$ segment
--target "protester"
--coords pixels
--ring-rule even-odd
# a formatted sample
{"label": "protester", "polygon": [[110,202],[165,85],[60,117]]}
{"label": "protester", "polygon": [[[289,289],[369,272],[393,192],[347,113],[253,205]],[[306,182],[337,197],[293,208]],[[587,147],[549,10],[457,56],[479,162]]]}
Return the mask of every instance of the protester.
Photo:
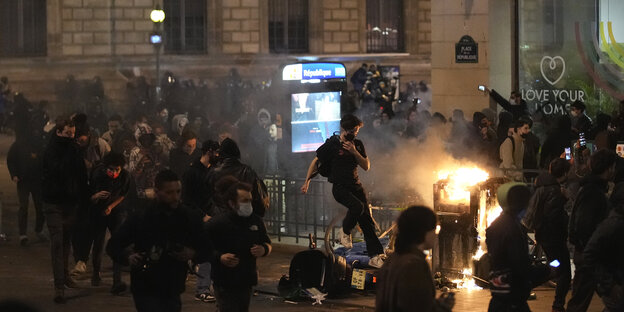
{"label": "protester", "polygon": [[606,218],[610,209],[610,205],[607,196],[609,182],[613,180],[615,173],[615,164],[618,156],[611,150],[601,150],[591,155],[590,162],[591,173],[581,180],[581,187],[576,199],[570,216],[569,241],[574,247],[574,257],[575,271],[572,289],[572,296],[568,302],[567,311],[573,312],[580,311],[587,311],[596,288],[596,277],[592,271],[586,267],[583,255],[584,249],[599,223]]}
{"label": "protester", "polygon": [[138,312],[181,311],[182,305],[180,295],[184,291],[189,259],[199,263],[205,262],[213,254],[210,242],[202,228],[202,217],[191,209],[180,203],[181,183],[176,174],[171,169],[159,172],[155,180],[156,201],[148,203],[144,210],[130,216],[111,237],[107,246],[107,252],[115,262],[131,266],[131,289],[136,308]]}
{"label": "protester", "polygon": [[523,222],[529,229],[535,230],[535,239],[546,254],[549,263],[556,260],[560,263],[557,272],[555,297],[552,308],[553,312],[565,311],[565,299],[571,284],[571,272],[569,252],[567,245],[568,215],[565,209],[568,199],[564,184],[567,179],[567,175],[571,164],[565,159],[557,158],[551,162],[548,173],[543,173],[536,178],[535,185],[536,189],[530,200],[529,207],[525,216]]}
{"label": "protester", "polygon": [[42,196],[44,204],[44,210],[51,241],[51,255],[54,278],[55,295],[53,300],[57,303],[66,303],[64,287],[76,288],[76,284],[69,275],[68,268],[68,260],[70,249],[71,235],[76,213],[76,206],[87,192],[87,175],[86,168],[78,147],[74,140],[75,128],[73,121],[59,118],[56,122],[55,131],[45,151],[43,161],[43,173]]}
{"label": "protester", "polygon": [[384,312],[412,311],[416,309],[423,312],[436,311],[451,311],[455,302],[454,297],[444,293],[439,299],[435,299],[435,289],[431,271],[424,252],[434,247],[436,240],[437,232],[436,228],[437,222],[435,213],[429,207],[417,206],[412,206],[401,213],[397,220],[397,234],[394,253],[388,257],[377,276],[378,281],[376,291],[376,311]]}
{"label": "protester", "polygon": [[[93,263],[93,270],[91,280],[92,286],[99,286],[101,282],[101,276],[100,276],[106,232],[107,228],[112,235],[120,226],[127,216],[128,204],[135,195],[131,192],[136,192],[133,186],[132,178],[129,172],[123,168],[125,164],[125,160],[122,154],[112,152],[104,157],[101,165],[95,168],[90,183],[92,190],[92,194],[90,198],[92,203],[92,218],[93,255],[92,259]],[[119,263],[113,261],[113,284],[110,291],[114,294],[119,294],[126,290],[126,284],[121,281],[121,267]]]}
{"label": "protester", "polygon": [[47,238],[43,232],[45,218],[43,213],[41,189],[42,161],[43,151],[39,141],[32,139],[21,139],[15,141],[9,149],[7,156],[7,165],[12,181],[16,183],[19,202],[18,221],[20,245],[25,246],[28,244],[27,228],[28,228],[28,216],[29,196],[32,195],[33,203],[35,208],[36,218],[35,230],[37,238],[41,241],[47,241]]}
{"label": "protester", "polygon": [[184,131],[178,141],[178,146],[170,151],[169,159],[169,163],[171,170],[175,172],[178,176],[182,176],[192,163],[196,160],[201,157],[201,151],[197,147],[197,137],[195,133],[191,131]]}
{"label": "protester", "polygon": [[506,139],[500,146],[500,156],[501,162],[499,168],[506,170],[505,175],[508,176],[517,181],[523,181],[523,176],[522,172],[524,161],[525,150],[524,141],[530,131],[529,121],[520,119],[514,123],[514,127],[513,134]]}
{"label": "protester", "polygon": [[492,312],[499,311],[530,311],[527,301],[532,289],[546,281],[550,273],[548,267],[532,265],[528,249],[528,242],[527,235],[520,221],[520,217],[529,204],[530,192],[524,183],[512,182],[500,186],[497,192],[497,198],[503,211],[501,215],[486,229],[486,244],[491,263],[490,284],[490,289],[492,296],[489,306],[488,311]]}
{"label": "protester", "polygon": [[339,137],[334,137],[317,150],[317,156],[312,161],[309,167],[304,184],[301,188],[302,193],[307,193],[310,181],[318,172],[319,163],[327,162],[330,167],[329,182],[333,184],[332,193],[336,201],[347,208],[347,213],[344,219],[340,239],[341,244],[349,250],[353,247],[351,236],[351,232],[358,223],[365,237],[367,252],[370,258],[369,265],[373,267],[380,268],[383,264],[383,248],[375,232],[374,222],[371,215],[366,194],[359,179],[357,171],[358,166],[365,170],[370,170],[370,162],[368,158],[362,141],[355,139],[360,129],[363,125],[362,121],[353,115],[344,115],[340,122],[341,132]]}
{"label": "protester", "polygon": [[249,311],[250,300],[252,295],[252,287],[258,283],[258,275],[256,265],[256,258],[267,256],[271,253],[271,241],[267,234],[265,226],[261,218],[253,213],[252,200],[252,185],[239,181],[232,176],[225,176],[217,181],[216,186],[217,194],[221,197],[221,201],[225,206],[221,208],[223,212],[209,220],[206,227],[215,247],[215,255],[212,261],[212,274],[218,310],[222,312],[239,311]]}
{"label": "protester", "polygon": [[570,107],[570,111],[572,116],[572,127],[571,129],[575,136],[575,137],[579,137],[582,133],[586,137],[589,135],[592,127],[592,120],[587,116],[586,111],[586,106],[582,101],[578,100],[574,101]]}
{"label": "protester", "polygon": [[597,286],[596,291],[601,297],[605,306],[605,311],[624,311],[624,292],[623,288],[624,282],[624,240],[621,239],[624,237],[624,183],[619,183],[615,188],[610,198],[613,208],[608,217],[598,226],[588,242],[584,250],[583,257],[585,261],[585,267],[594,274],[597,282]]}
{"label": "protester", "polygon": [[508,112],[512,114],[514,121],[519,119],[523,116],[529,115],[528,107],[526,101],[522,99],[521,94],[517,91],[512,91],[509,100],[507,100],[497,92],[493,89],[490,89],[486,87],[485,92],[489,94],[492,99]]}

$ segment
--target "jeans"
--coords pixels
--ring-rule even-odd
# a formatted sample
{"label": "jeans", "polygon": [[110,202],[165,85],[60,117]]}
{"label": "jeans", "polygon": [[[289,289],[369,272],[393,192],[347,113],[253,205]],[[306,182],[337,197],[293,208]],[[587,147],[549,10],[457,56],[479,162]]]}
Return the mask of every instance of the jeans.
{"label": "jeans", "polygon": [[87,263],[93,243],[93,218],[91,214],[91,203],[86,203],[79,205],[76,215],[76,223],[74,227],[74,232],[72,238],[72,247],[74,259],[76,262],[81,261]]}
{"label": "jeans", "polygon": [[[126,218],[126,212],[119,207],[116,207],[108,216],[102,215],[100,211],[94,211],[92,224],[93,232],[93,275],[95,276],[100,272],[105,240],[107,228],[111,234],[117,230]],[[121,265],[113,261],[113,284],[115,285],[121,282]]]}
{"label": "jeans", "polygon": [[137,294],[133,293],[133,297],[137,311],[138,312],[177,312],[181,311],[181,300],[180,295],[150,294]]}
{"label": "jeans", "polygon": [[72,230],[75,220],[75,205],[71,204],[52,204],[44,203],[44,207],[45,215],[50,236],[51,246],[51,257],[54,280],[54,285],[56,289],[63,289],[65,284],[65,279],[68,275],[68,262]]}
{"label": "jeans", "polygon": [[569,255],[569,251],[565,242],[562,242],[557,245],[543,245],[542,248],[546,254],[549,263],[556,259],[561,263],[556,272],[556,280],[557,284],[555,292],[555,297],[552,308],[564,309],[566,296],[570,288],[571,282],[571,268]]}
{"label": "jeans", "polygon": [[199,266],[198,275],[201,275],[201,277],[197,276],[196,293],[198,295],[204,293],[210,293],[211,279],[211,262],[200,263]]}
{"label": "jeans", "polygon": [[219,286],[215,285],[214,287],[217,307],[219,312],[245,312],[249,311],[250,301],[252,294],[252,286],[243,286],[234,288],[232,287],[227,287]]}
{"label": "jeans", "polygon": [[590,269],[584,268],[584,261],[582,251],[575,247],[574,256],[575,274],[572,286],[572,296],[568,302],[567,311],[572,312],[581,311],[586,312],[590,304],[596,288],[596,282],[594,274]]}
{"label": "jeans", "polygon": [[38,183],[30,183],[21,181],[17,183],[17,190],[19,202],[18,222],[19,226],[19,235],[27,235],[28,215],[29,197],[32,193],[33,202],[36,214],[36,221],[35,232],[40,233],[43,229],[44,221],[45,221],[42,204],[41,193],[41,187],[35,184]]}
{"label": "jeans", "polygon": [[361,229],[364,235],[368,256],[373,257],[383,253],[383,248],[375,232],[374,224],[363,187],[359,184],[345,185],[347,184],[334,184],[332,190],[333,195],[336,201],[348,208],[347,213],[343,221],[343,230],[345,234],[350,234],[352,229],[359,223]]}

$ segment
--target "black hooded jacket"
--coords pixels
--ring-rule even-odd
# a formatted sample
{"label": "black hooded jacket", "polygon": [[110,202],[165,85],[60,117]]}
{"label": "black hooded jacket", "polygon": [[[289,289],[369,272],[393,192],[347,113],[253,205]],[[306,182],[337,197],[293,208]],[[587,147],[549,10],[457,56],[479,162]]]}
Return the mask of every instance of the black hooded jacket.
{"label": "black hooded jacket", "polygon": [[599,223],[607,217],[609,211],[610,205],[607,198],[608,182],[595,175],[589,175],[581,180],[580,185],[581,187],[575,201],[570,218],[569,231],[569,235],[570,243],[580,250],[583,250]]}
{"label": "black hooded jacket", "polygon": [[43,202],[51,204],[76,204],[88,195],[88,179],[87,170],[79,147],[72,138],[61,137],[55,134],[53,134],[44,154],[43,163],[43,171],[42,194]]}
{"label": "black hooded jacket", "polygon": [[529,229],[534,229],[537,242],[543,245],[556,245],[565,244],[568,232],[568,215],[564,208],[567,201],[561,190],[561,186],[558,182],[555,177],[548,173],[544,173],[537,177],[536,182],[536,189],[532,197],[524,219],[524,223]]}

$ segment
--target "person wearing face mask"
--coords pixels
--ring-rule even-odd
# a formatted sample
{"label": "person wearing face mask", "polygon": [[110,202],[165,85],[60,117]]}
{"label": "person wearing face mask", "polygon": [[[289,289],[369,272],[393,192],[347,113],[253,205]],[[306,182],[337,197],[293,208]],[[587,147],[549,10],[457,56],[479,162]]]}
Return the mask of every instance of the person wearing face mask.
{"label": "person wearing face mask", "polygon": [[[348,209],[343,222],[343,227],[340,237],[341,244],[349,250],[353,247],[351,236],[351,232],[358,223],[365,237],[367,252],[370,258],[369,266],[380,268],[383,264],[384,250],[375,232],[375,227],[368,204],[366,194],[359,179],[357,170],[358,166],[367,171],[370,169],[370,161],[367,156],[363,142],[355,138],[364,123],[354,115],[349,114],[342,117],[340,122],[341,128],[340,136],[334,136],[316,151],[318,156],[325,149],[329,155],[325,161],[330,162],[331,171],[328,180],[333,184],[332,193],[336,201]],[[301,188],[303,194],[307,193],[310,181],[318,172],[319,157],[315,157],[310,164],[304,184]]]}
{"label": "person wearing face mask", "polygon": [[600,222],[606,218],[611,208],[607,195],[609,188],[609,184],[615,176],[615,167],[618,156],[613,150],[600,150],[591,155],[590,161],[591,173],[583,178],[580,183],[581,187],[576,197],[570,217],[569,232],[569,241],[574,247],[574,255],[575,273],[572,288],[572,296],[568,302],[567,311],[587,311],[596,289],[596,281],[594,273],[585,264],[583,253],[588,242]]}
{"label": "person wearing face mask", "polygon": [[571,104],[570,109],[571,114],[572,118],[572,131],[577,138],[580,133],[584,133],[585,137],[589,135],[592,127],[592,121],[586,114],[586,106],[581,100],[577,100]]}
{"label": "person wearing face mask", "polygon": [[506,99],[493,89],[485,88],[485,93],[490,95],[491,98],[497,103],[505,110],[513,115],[513,119],[514,121],[519,119],[523,116],[529,115],[528,106],[525,100],[522,99],[521,94],[517,91],[512,91],[509,100]]}
{"label": "person wearing face mask", "polygon": [[252,287],[257,284],[258,278],[256,258],[267,256],[271,253],[271,241],[267,234],[265,226],[261,218],[253,213],[251,185],[238,181],[234,176],[225,176],[218,181],[215,186],[218,202],[223,212],[210,219],[206,225],[207,232],[213,240],[215,251],[212,261],[212,277],[218,310],[222,312],[237,311],[249,311],[250,300],[252,295]]}
{"label": "person wearing face mask", "polygon": [[81,152],[74,138],[76,128],[72,119],[58,118],[52,136],[43,156],[42,193],[43,207],[51,242],[51,255],[55,290],[54,299],[55,303],[66,303],[64,291],[65,286],[73,288],[78,287],[69,275],[68,265],[71,237],[75,219],[77,206],[87,193],[87,172]]}
{"label": "person wearing face mask", "polygon": [[499,150],[499,154],[501,161],[499,168],[506,170],[505,174],[516,181],[523,181],[523,175],[521,171],[523,168],[524,157],[525,151],[524,140],[530,131],[530,126],[527,120],[521,119],[515,122],[513,134],[503,141]]}
{"label": "person wearing face mask", "polygon": [[185,291],[185,282],[189,268],[188,263],[190,259],[197,263],[202,263],[210,259],[213,254],[211,242],[203,228],[202,216],[195,210],[181,203],[181,181],[172,170],[163,170],[156,175],[155,182],[156,199],[146,204],[143,208],[130,216],[111,237],[106,248],[107,253],[115,262],[131,266],[131,289],[136,309],[140,312],[179,312],[182,308],[180,295]]}
{"label": "person wearing face mask", "polygon": [[[124,155],[113,152],[102,158],[102,164],[95,168],[90,183],[92,190],[91,200],[92,204],[92,219],[93,255],[92,257],[93,269],[91,281],[92,286],[99,286],[101,282],[100,270],[101,270],[102,257],[107,228],[111,234],[116,231],[126,218],[127,214],[126,208],[129,201],[127,197],[134,197],[136,194],[130,173],[123,168],[125,164]],[[118,294],[122,292],[126,289],[126,285],[121,281],[121,268],[119,264],[115,262],[113,264],[113,285],[110,291],[114,294]]]}

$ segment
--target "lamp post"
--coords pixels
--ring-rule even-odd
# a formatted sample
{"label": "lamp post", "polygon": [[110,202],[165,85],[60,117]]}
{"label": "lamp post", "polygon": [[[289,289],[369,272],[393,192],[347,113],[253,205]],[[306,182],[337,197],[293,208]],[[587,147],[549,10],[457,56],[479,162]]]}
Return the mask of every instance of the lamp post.
{"label": "lamp post", "polygon": [[154,46],[156,55],[156,101],[155,106],[159,105],[161,98],[161,90],[160,67],[160,52],[163,41],[162,28],[162,24],[165,18],[165,12],[157,5],[154,10],[151,11],[150,16],[151,21],[154,23],[154,31],[150,35],[150,43]]}

